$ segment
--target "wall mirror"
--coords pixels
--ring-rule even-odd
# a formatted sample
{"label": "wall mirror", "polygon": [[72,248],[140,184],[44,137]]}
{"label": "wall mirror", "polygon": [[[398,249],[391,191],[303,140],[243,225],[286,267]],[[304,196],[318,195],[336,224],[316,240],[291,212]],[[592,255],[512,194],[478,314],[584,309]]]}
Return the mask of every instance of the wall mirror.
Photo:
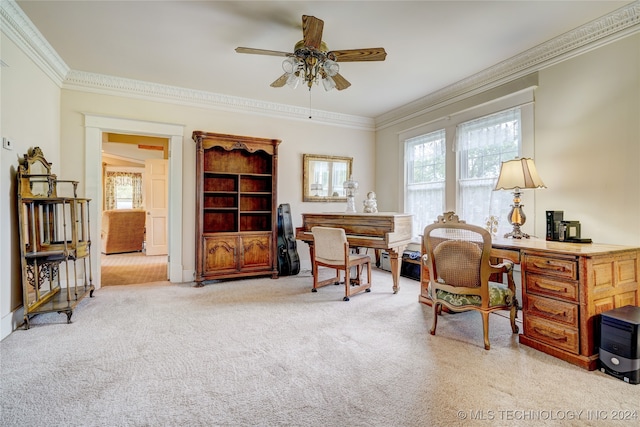
{"label": "wall mirror", "polygon": [[327,156],[321,155],[303,154],[303,201],[308,202],[347,202],[347,197],[343,183],[348,180],[352,173],[352,157]]}

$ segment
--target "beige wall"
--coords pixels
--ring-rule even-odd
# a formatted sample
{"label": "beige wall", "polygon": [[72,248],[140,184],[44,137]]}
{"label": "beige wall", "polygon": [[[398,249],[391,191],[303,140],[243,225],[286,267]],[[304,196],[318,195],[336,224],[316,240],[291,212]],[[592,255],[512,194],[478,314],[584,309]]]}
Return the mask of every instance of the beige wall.
{"label": "beige wall", "polygon": [[549,189],[536,192],[536,230],[544,230],[544,210],[563,210],[566,219],[581,221],[582,234],[597,242],[636,245],[640,243],[640,33],[551,67],[540,72],[540,84],[536,93],[535,116],[536,147],[535,152],[537,168]]}
{"label": "beige wall", "polygon": [[[538,87],[535,91],[534,157],[539,172],[548,188],[526,196],[535,198],[534,207],[525,205],[527,217],[526,231],[539,236],[545,236],[545,210],[563,210],[567,219],[581,221],[583,236],[592,238],[595,242],[640,245],[640,121],[640,33],[537,72]],[[429,112],[378,131],[376,137],[376,184],[378,188],[379,204],[387,211],[402,205],[403,163],[400,134],[468,108],[473,104],[479,105],[501,97],[525,87],[536,80],[534,75],[452,105]]]}
{"label": "beige wall", "polygon": [[[8,335],[15,327],[21,299],[18,241],[15,213],[15,170],[18,158],[33,146],[40,146],[53,164],[53,170],[62,178],[83,180],[87,168],[100,168],[99,164],[85,165],[85,139],[83,113],[184,125],[182,208],[183,223],[182,268],[187,273],[194,269],[194,180],[195,144],[190,140],[191,131],[197,130],[283,139],[279,153],[278,203],[290,203],[295,227],[300,225],[302,212],[342,211],[345,204],[302,203],[302,154],[327,154],[354,157],[354,176],[360,183],[358,206],[368,190],[377,191],[380,210],[399,210],[402,205],[402,159],[398,134],[477,103],[483,103],[530,84],[524,79],[442,109],[381,129],[377,133],[319,124],[312,121],[292,120],[61,89],[9,40],[2,35],[2,58],[9,66],[1,69],[1,116],[2,136],[10,136],[14,142],[14,151],[0,150],[1,178],[0,187],[7,203],[0,204],[0,243],[3,254],[11,254],[0,259],[0,295],[1,337]],[[535,93],[535,157],[538,169],[549,189],[534,192],[536,203],[527,223],[539,236],[544,234],[544,210],[564,210],[567,218],[581,221],[584,235],[600,242],[640,245],[640,33],[540,71],[536,76],[539,85]],[[308,262],[307,245],[299,244],[300,257]]]}
{"label": "beige wall", "polygon": [[[353,174],[360,184],[362,200],[367,191],[374,190],[374,164],[375,156],[373,132],[319,124],[311,120],[292,120],[194,107],[68,90],[63,90],[61,108],[61,151],[65,159],[66,172],[83,181],[86,167],[96,168],[100,165],[84,165],[85,141],[83,113],[184,125],[183,158],[183,192],[173,196],[182,198],[182,230],[183,242],[182,249],[183,277],[191,277],[195,267],[195,143],[190,139],[193,130],[281,139],[278,154],[278,203],[290,203],[294,226],[301,226],[301,212],[344,211],[345,203],[302,203],[302,157],[304,153],[336,155],[354,157]],[[308,245],[300,243],[298,248],[301,259],[308,264]],[[93,228],[99,229],[97,222],[92,220]],[[87,197],[97,197],[91,193]]]}
{"label": "beige wall", "polygon": [[4,33],[1,33],[2,59],[8,66],[0,68],[1,93],[0,126],[2,137],[9,137],[13,145],[12,151],[0,149],[0,239],[0,280],[0,338],[9,334],[22,319],[14,319],[14,313],[22,304],[22,295],[16,207],[16,196],[15,175],[19,159],[32,147],[37,146],[41,147],[48,161],[52,163],[54,171],[59,173],[62,169],[59,145],[60,125],[60,88],[30,60]]}

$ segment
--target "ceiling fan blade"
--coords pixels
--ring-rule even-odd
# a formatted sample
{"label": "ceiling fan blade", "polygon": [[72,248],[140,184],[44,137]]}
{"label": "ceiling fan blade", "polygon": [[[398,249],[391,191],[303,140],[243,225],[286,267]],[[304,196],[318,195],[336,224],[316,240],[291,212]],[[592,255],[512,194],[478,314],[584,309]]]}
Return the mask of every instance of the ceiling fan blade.
{"label": "ceiling fan blade", "polygon": [[368,61],[384,61],[387,54],[384,48],[379,47],[379,48],[358,49],[344,50],[338,50],[329,52],[329,55],[334,54],[337,62],[345,62]]}
{"label": "ceiling fan blade", "polygon": [[284,74],[274,81],[270,86],[275,88],[279,87],[283,87],[286,83],[289,75],[286,73],[284,73]]}
{"label": "ceiling fan blade", "polygon": [[278,56],[292,56],[293,54],[291,53],[279,51],[260,49],[251,48],[243,47],[238,47],[234,50],[238,53],[255,54],[265,55]]}
{"label": "ceiling fan blade", "polygon": [[342,90],[347,88],[352,85],[351,84],[350,82],[345,79],[342,75],[338,73],[332,77],[336,85],[337,86],[335,86],[337,90]]}
{"label": "ceiling fan blade", "polygon": [[324,21],[313,16],[303,15],[302,18],[303,32],[303,36],[304,46],[319,49],[321,44],[322,38],[323,29]]}

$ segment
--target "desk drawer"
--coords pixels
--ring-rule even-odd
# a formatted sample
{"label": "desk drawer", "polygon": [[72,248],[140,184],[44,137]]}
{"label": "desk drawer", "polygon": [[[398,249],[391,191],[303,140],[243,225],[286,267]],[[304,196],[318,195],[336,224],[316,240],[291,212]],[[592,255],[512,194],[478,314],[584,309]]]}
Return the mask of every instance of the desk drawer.
{"label": "desk drawer", "polygon": [[546,343],[550,345],[573,353],[578,354],[579,350],[579,336],[577,328],[574,328],[550,321],[533,315],[527,314],[524,319],[524,323],[525,335],[530,338]]}
{"label": "desk drawer", "polygon": [[527,294],[531,293],[559,298],[569,301],[578,302],[578,286],[577,282],[564,281],[536,274],[531,274],[527,273],[525,285]]}
{"label": "desk drawer", "polygon": [[525,255],[524,259],[525,269],[528,272],[536,273],[573,280],[577,280],[577,261],[573,259],[550,258],[546,257],[530,255]]}
{"label": "desk drawer", "polygon": [[528,295],[526,306],[524,310],[527,315],[533,315],[545,318],[554,321],[561,322],[569,326],[578,328],[578,306],[567,302],[558,301],[553,299],[532,295]]}

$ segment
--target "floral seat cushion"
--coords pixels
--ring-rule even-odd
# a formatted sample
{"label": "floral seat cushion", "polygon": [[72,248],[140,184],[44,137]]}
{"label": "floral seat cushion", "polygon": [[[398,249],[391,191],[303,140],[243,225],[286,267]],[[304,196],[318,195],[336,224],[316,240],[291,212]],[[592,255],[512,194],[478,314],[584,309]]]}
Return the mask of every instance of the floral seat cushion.
{"label": "floral seat cushion", "polygon": [[[513,302],[515,297],[512,291],[505,285],[493,282],[489,282],[489,298],[490,296],[489,306],[492,307],[504,305],[510,306]],[[437,298],[445,302],[454,307],[475,306],[481,306],[481,297],[477,295],[454,294],[440,289],[437,292]],[[431,285],[429,284],[428,289],[428,293],[431,299],[433,299]]]}

